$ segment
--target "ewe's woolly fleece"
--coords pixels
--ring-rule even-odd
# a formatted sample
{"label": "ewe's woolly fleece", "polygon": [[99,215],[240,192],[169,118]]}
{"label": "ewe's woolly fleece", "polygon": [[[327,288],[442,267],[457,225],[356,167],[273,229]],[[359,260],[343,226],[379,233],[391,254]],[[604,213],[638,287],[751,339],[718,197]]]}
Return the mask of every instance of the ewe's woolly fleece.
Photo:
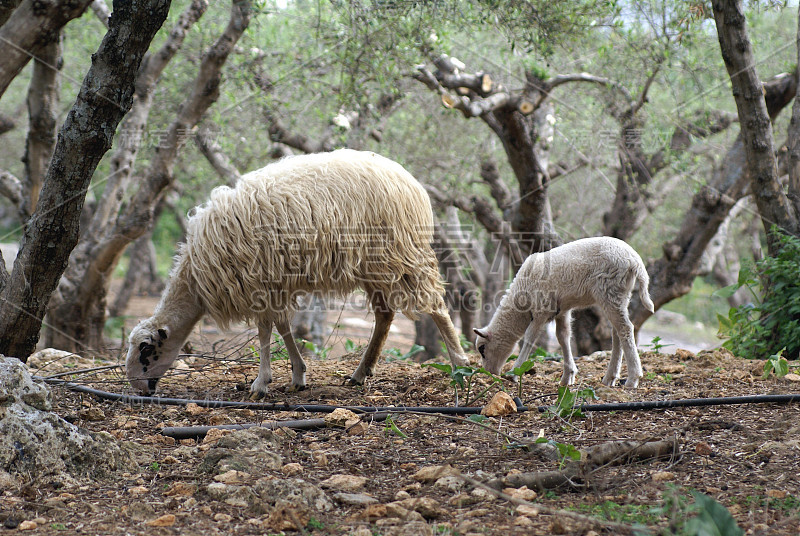
{"label": "ewe's woolly fleece", "polygon": [[417,313],[443,309],[443,288],[431,242],[433,223],[430,201],[423,187],[399,164],[374,153],[340,149],[334,152],[289,157],[243,176],[234,188],[218,187],[211,192],[210,199],[188,218],[187,242],[181,250],[173,276],[184,279],[192,293],[219,325],[226,327],[229,322],[257,318],[276,319],[287,313],[299,293],[319,290],[344,295],[358,288],[382,292],[389,305],[414,319]]}

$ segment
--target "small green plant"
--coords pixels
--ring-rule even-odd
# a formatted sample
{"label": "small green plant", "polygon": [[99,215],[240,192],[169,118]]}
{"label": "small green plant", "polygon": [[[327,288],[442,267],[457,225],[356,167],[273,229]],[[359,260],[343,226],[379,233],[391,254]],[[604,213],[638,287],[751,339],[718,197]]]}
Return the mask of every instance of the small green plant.
{"label": "small green plant", "polygon": [[595,504],[579,504],[576,509],[581,512],[586,514],[616,522],[643,525],[652,525],[657,523],[660,516],[652,509],[650,505],[630,504],[620,504],[613,501],[608,500]]}
{"label": "small green plant", "polygon": [[306,349],[315,355],[319,358],[323,360],[327,358],[332,347],[328,346],[319,346],[313,342],[307,340],[303,340],[302,343],[305,349]]}
{"label": "small green plant", "polygon": [[387,353],[386,360],[388,362],[410,360],[413,356],[425,350],[425,347],[417,344],[414,344],[408,352],[402,353],[399,349],[395,348],[390,348],[385,351],[386,355]]}
{"label": "small green plant", "polygon": [[653,509],[654,513],[667,517],[669,521],[670,534],[685,536],[743,536],[744,532],[738,525],[728,509],[711,497],[690,489],[690,494],[694,499],[694,503],[690,504],[686,495],[674,487],[670,487],[663,495],[663,506]]}
{"label": "small green plant", "polygon": [[767,379],[773,372],[776,377],[785,377],[789,372],[789,363],[782,355],[785,349],[785,347],[778,352],[770,356],[765,363],[763,372],[762,379]]}
{"label": "small green plant", "polygon": [[345,340],[344,345],[345,351],[348,353],[352,353],[358,351],[361,347],[361,345],[357,345],[357,344],[349,338]]}
{"label": "small green plant", "polygon": [[392,415],[387,415],[385,422],[384,433],[388,436],[390,432],[397,436],[404,439],[408,437],[396,424],[393,419]]}
{"label": "small green plant", "polygon": [[524,375],[534,368],[536,363],[534,359],[529,358],[518,367],[513,368],[509,373],[517,377],[517,388],[518,390],[517,395],[520,399],[522,396],[522,379]]}
{"label": "small green plant", "polygon": [[[270,351],[270,361],[273,362],[283,360],[288,360],[288,352],[280,337],[276,334],[273,334],[273,345],[276,349]],[[260,359],[260,353],[255,346],[251,345],[250,349],[253,355],[258,359]]]}
{"label": "small green plant", "polygon": [[325,529],[325,524],[318,520],[312,517],[308,520],[307,528],[314,530],[321,530]]}
{"label": "small green plant", "polygon": [[160,469],[160,464],[156,461],[155,461],[150,464],[149,469],[154,472],[158,472]]}
{"label": "small green plant", "polygon": [[586,401],[597,400],[598,398],[594,390],[590,387],[574,391],[570,390],[568,386],[559,386],[557,400],[555,405],[548,407],[548,412],[557,417],[567,420],[574,418],[581,418],[585,416],[580,408]]}
{"label": "small green plant", "polygon": [[661,349],[666,347],[673,346],[673,344],[662,344],[661,342],[662,340],[660,336],[656,336],[651,339],[651,343],[641,345],[645,348],[649,348],[652,351],[659,354]]}
{"label": "small green plant", "polygon": [[782,233],[773,228],[772,237],[778,244],[779,250],[775,257],[768,256],[752,265],[742,267],[736,284],[721,289],[714,294],[726,298],[741,288],[746,288],[752,296],[753,302],[729,310],[727,317],[718,313],[719,328],[718,337],[726,339],[723,346],[737,355],[748,358],[767,359],[784,347],[788,359],[796,359],[800,352],[800,278],[796,277],[800,269],[800,239]]}
{"label": "small green plant", "polygon": [[57,530],[66,530],[67,526],[63,523],[53,523],[50,525],[52,529]]}
{"label": "small green plant", "polygon": [[581,453],[574,445],[557,442],[544,437],[540,437],[534,442],[538,444],[547,444],[556,448],[561,459],[561,465],[568,460],[579,461],[581,458]]}
{"label": "small green plant", "polygon": [[[482,398],[496,384],[501,384],[503,380],[483,368],[476,368],[469,366],[458,366],[453,369],[451,365],[438,363],[426,363],[421,366],[434,368],[447,374],[450,378],[450,385],[454,388],[455,400],[455,405],[459,406],[460,399],[464,398],[464,405],[469,405],[469,403]],[[473,379],[478,374],[484,374],[490,378],[490,385],[473,397],[470,396],[473,384]]]}

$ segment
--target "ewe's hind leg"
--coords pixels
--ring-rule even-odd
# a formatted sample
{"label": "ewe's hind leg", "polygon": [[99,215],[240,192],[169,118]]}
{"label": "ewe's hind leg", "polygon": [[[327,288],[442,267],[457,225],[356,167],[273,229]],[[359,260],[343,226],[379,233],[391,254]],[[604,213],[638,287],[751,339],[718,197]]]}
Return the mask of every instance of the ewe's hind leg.
{"label": "ewe's hind leg", "polygon": [[464,355],[461,347],[459,338],[451,319],[445,308],[443,307],[437,311],[430,313],[433,319],[438,328],[446,347],[453,367],[469,365],[469,359]]}
{"label": "ewe's hind leg", "polygon": [[380,294],[375,294],[372,299],[373,308],[375,316],[375,325],[372,335],[358,367],[351,377],[351,383],[359,385],[363,384],[367,376],[372,376],[378,359],[389,332],[394,316],[394,311],[389,308]]}
{"label": "ewe's hind leg", "polygon": [[563,357],[563,369],[561,385],[573,385],[577,372],[577,367],[575,364],[571,349],[571,310],[566,311],[556,317],[556,333],[557,339],[562,349]]}
{"label": "ewe's hind leg", "polygon": [[[618,337],[619,345],[626,361],[628,377],[625,383],[625,388],[637,388],[639,381],[643,376],[641,364],[635,344],[634,335],[634,328],[628,317],[627,310],[627,301],[617,306],[606,306],[602,308],[610,320],[613,329]],[[616,378],[618,377],[621,363],[618,363],[614,370]],[[609,363],[609,373],[612,367],[614,355],[612,346],[612,362]]]}
{"label": "ewe's hind leg", "polygon": [[260,354],[259,373],[256,379],[251,386],[251,398],[257,399],[262,398],[268,393],[268,384],[272,382],[272,378],[270,352],[272,325],[272,321],[262,321],[257,324],[260,347]]}
{"label": "ewe's hind leg", "polygon": [[612,345],[611,356],[606,373],[602,380],[602,383],[607,386],[614,386],[620,377],[622,364],[622,351],[619,336],[615,328],[612,328]]}
{"label": "ewe's hind leg", "polygon": [[276,322],[276,324],[279,332],[284,341],[291,363],[292,375],[292,381],[291,388],[294,390],[303,390],[306,386],[306,365],[296,345],[291,329],[290,322],[286,319]]}

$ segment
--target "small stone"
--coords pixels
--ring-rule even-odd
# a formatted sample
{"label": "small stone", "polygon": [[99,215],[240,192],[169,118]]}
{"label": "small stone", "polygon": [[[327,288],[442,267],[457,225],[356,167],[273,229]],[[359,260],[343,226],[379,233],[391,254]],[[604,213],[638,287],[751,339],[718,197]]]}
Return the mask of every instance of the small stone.
{"label": "small stone", "polygon": [[206,491],[211,498],[217,500],[223,500],[230,496],[237,488],[220,482],[213,482],[206,487]]}
{"label": "small stone", "polygon": [[166,514],[145,523],[149,526],[156,527],[168,527],[174,525],[177,517],[173,514]]}
{"label": "small stone", "polygon": [[21,531],[30,530],[34,530],[38,528],[38,524],[34,521],[30,520],[24,520],[26,521],[23,521],[18,525],[18,529]]}
{"label": "small stone", "polygon": [[532,501],[536,499],[538,495],[534,490],[530,490],[527,486],[523,486],[519,488],[507,488],[503,490],[503,492],[517,499],[528,501]]}
{"label": "small stone", "polygon": [[492,398],[488,404],[482,408],[481,414],[490,417],[504,416],[517,412],[516,404],[510,395],[503,391],[498,391]]}
{"label": "small stone", "polygon": [[347,421],[353,421],[360,420],[360,417],[352,411],[342,408],[338,408],[324,417],[325,426],[332,427],[345,428]]}
{"label": "small stone", "polygon": [[695,448],[696,454],[703,456],[707,456],[711,454],[712,450],[711,446],[707,443],[701,441],[696,444]]}
{"label": "small stone", "polygon": [[285,475],[291,477],[296,476],[304,472],[304,468],[300,463],[292,462],[294,463],[289,463],[281,467],[281,472]]}
{"label": "small stone", "polygon": [[349,492],[357,491],[363,488],[366,483],[367,479],[363,477],[345,474],[336,474],[325,480],[320,483],[321,487],[335,489],[340,491]]}
{"label": "small stone", "polygon": [[360,527],[353,531],[351,536],[373,536],[373,532],[367,527]]}
{"label": "small stone", "polygon": [[342,504],[353,506],[365,506],[378,503],[378,500],[371,496],[363,493],[347,493],[341,492],[333,495],[334,500]]}
{"label": "small stone", "polygon": [[106,416],[102,409],[95,407],[91,407],[89,408],[83,409],[78,412],[79,417],[87,421],[96,422],[105,420]]}
{"label": "small stone", "polygon": [[309,522],[311,517],[307,508],[294,505],[285,504],[276,507],[270,514],[265,524],[270,529],[275,532],[292,531],[299,531],[304,529]]}
{"label": "small stone", "polygon": [[248,480],[251,476],[247,473],[242,471],[234,470],[230,470],[226,472],[215,476],[213,480],[227,484],[234,485],[241,484]]}
{"label": "small stone", "polygon": [[655,482],[669,481],[674,480],[676,476],[674,473],[667,471],[659,471],[652,474],[652,480]]}
{"label": "small stone", "polygon": [[32,521],[38,525],[43,525],[47,523],[47,521],[45,518],[41,517],[38,517],[32,520]]}
{"label": "small stone", "polygon": [[149,492],[149,489],[143,486],[136,486],[128,489],[128,493],[132,495],[137,496],[145,494]]}
{"label": "small stone", "polygon": [[184,496],[192,496],[197,490],[197,485],[191,484],[184,482],[180,481],[172,484],[164,493],[164,495],[169,497]]}
{"label": "small stone", "polygon": [[445,491],[452,492],[456,492],[460,490],[465,487],[466,483],[463,479],[457,476],[446,476],[436,480],[434,483],[434,488],[441,489]]}
{"label": "small stone", "polygon": [[788,373],[783,377],[785,381],[794,382],[800,382],[800,375],[793,373]]}
{"label": "small stone", "polygon": [[179,460],[173,456],[169,455],[164,458],[162,462],[163,464],[172,465],[179,463]]}
{"label": "small stone", "polygon": [[550,532],[553,534],[568,534],[569,530],[562,520],[554,518],[550,525]]}
{"label": "small stone", "polygon": [[369,428],[369,423],[359,420],[351,424],[351,420],[346,423],[346,431],[349,436],[362,435],[366,433]]}
{"label": "small stone", "polygon": [[203,444],[209,444],[217,441],[225,435],[228,435],[233,432],[230,430],[224,430],[217,428],[211,428],[206,434],[205,438],[203,440]]}
{"label": "small stone", "polygon": [[395,495],[395,500],[400,501],[398,500],[403,500],[411,497],[411,495],[405,490],[399,490]]}
{"label": "small stone", "polygon": [[432,466],[424,467],[417,471],[411,478],[420,482],[433,482],[445,476],[456,476],[460,474],[459,470],[454,468],[448,464],[449,465],[437,466]]}
{"label": "small stone", "polygon": [[427,497],[419,497],[417,498],[410,498],[388,504],[387,508],[397,505],[408,510],[418,512],[426,519],[434,519],[444,514],[444,512],[437,500]]}
{"label": "small stone", "polygon": [[231,522],[233,518],[232,517],[231,515],[223,513],[218,513],[214,515],[213,519],[218,522],[225,523]]}
{"label": "small stone", "polygon": [[521,515],[532,517],[535,517],[539,515],[539,510],[536,506],[532,505],[520,505],[516,507],[516,512]]}
{"label": "small stone", "polygon": [[521,515],[514,520],[513,525],[516,526],[525,527],[529,527],[533,525],[533,521],[528,517]]}
{"label": "small stone", "polygon": [[186,406],[186,412],[193,416],[196,416],[210,412],[209,408],[202,407],[195,403],[188,403]]}

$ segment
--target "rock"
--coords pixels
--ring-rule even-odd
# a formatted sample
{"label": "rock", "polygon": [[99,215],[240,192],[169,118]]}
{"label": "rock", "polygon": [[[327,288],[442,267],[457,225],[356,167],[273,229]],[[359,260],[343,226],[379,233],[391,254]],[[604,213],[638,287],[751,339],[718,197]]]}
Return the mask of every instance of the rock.
{"label": "rock", "polygon": [[105,420],[106,416],[102,409],[95,407],[92,407],[83,409],[78,412],[79,417],[84,420],[93,422],[97,422]]}
{"label": "rock", "polygon": [[516,512],[521,515],[527,516],[534,517],[539,515],[539,510],[536,506],[532,505],[520,505],[516,507]]}
{"label": "rock", "polygon": [[218,522],[225,523],[231,522],[233,518],[232,517],[231,515],[223,513],[218,513],[214,515],[213,519]]}
{"label": "rock", "polygon": [[27,360],[28,367],[33,368],[40,368],[49,363],[60,361],[73,362],[80,357],[76,354],[69,352],[52,348],[46,348],[32,354]]}
{"label": "rock", "polygon": [[473,495],[465,493],[460,493],[448,499],[448,504],[455,507],[460,508],[473,505],[483,501],[483,498],[473,496]]}
{"label": "rock", "polygon": [[35,481],[56,474],[66,474],[72,477],[102,477],[118,471],[137,470],[137,458],[144,448],[128,443],[120,443],[107,433],[92,433],[70,424],[51,412],[52,400],[49,388],[44,384],[33,380],[26,366],[17,359],[0,356],[0,471],[14,475],[24,475],[25,479]]}
{"label": "rock", "polygon": [[250,474],[242,471],[231,469],[224,473],[215,476],[214,479],[215,481],[220,482],[227,484],[234,485],[241,484],[245,482],[250,479]]}
{"label": "rock", "polygon": [[367,479],[363,477],[346,474],[337,474],[321,482],[320,485],[323,488],[329,488],[346,492],[353,492],[362,489],[366,483]]}
{"label": "rock", "polygon": [[347,421],[346,426],[346,430],[347,434],[351,436],[356,435],[363,435],[368,431],[369,427],[369,423],[360,420],[350,425],[350,421]]}
{"label": "rock", "polygon": [[253,491],[262,502],[262,504],[275,505],[279,502],[307,505],[312,511],[325,512],[332,510],[334,505],[323,490],[316,486],[298,478],[276,479],[268,479],[264,478],[257,481],[253,487]]}
{"label": "rock", "polygon": [[793,373],[788,373],[783,377],[785,381],[794,382],[800,382],[800,375]]}
{"label": "rock", "polygon": [[326,426],[344,428],[349,421],[353,424],[360,420],[360,417],[352,411],[342,408],[338,408],[326,415],[324,419]]}
{"label": "rock", "polygon": [[363,526],[358,528],[352,532],[351,536],[373,536],[373,532],[367,527],[363,527]]}
{"label": "rock", "polygon": [[532,501],[536,499],[538,495],[535,491],[531,490],[526,486],[523,486],[519,488],[507,488],[502,491],[506,494],[517,499],[528,501]]}
{"label": "rock", "polygon": [[197,416],[199,415],[208,413],[210,411],[209,408],[202,407],[197,404],[192,402],[187,404],[185,408],[186,412],[193,416]]}
{"label": "rock", "polygon": [[768,489],[765,493],[767,497],[775,499],[785,499],[788,493],[784,490],[772,489]]}
{"label": "rock", "polygon": [[352,506],[365,506],[377,503],[377,499],[369,495],[362,493],[349,493],[341,492],[333,495],[334,500],[339,503]]}
{"label": "rock", "polygon": [[213,499],[221,501],[225,500],[233,494],[238,488],[238,487],[219,482],[214,482],[209,484],[206,488],[207,494]]}
{"label": "rock", "polygon": [[30,520],[25,520],[20,523],[17,528],[21,531],[32,530],[34,530],[38,528],[38,524],[34,521]]}
{"label": "rock", "polygon": [[695,448],[696,454],[703,456],[707,456],[711,454],[712,450],[711,446],[707,443],[701,441],[696,444]]}
{"label": "rock", "polygon": [[454,468],[448,464],[449,465],[437,466],[432,466],[424,467],[417,471],[412,477],[414,480],[427,483],[436,481],[440,478],[447,476],[456,476],[460,474],[459,470]]}
{"label": "rock", "polygon": [[290,503],[281,503],[271,512],[265,524],[266,528],[276,532],[291,531],[299,531],[304,529],[308,524],[311,517],[307,506]]}
{"label": "rock", "polygon": [[393,502],[387,505],[387,509],[396,505],[409,510],[417,512],[427,519],[434,519],[444,514],[444,511],[436,500],[426,497],[420,497],[416,498],[411,498]]}
{"label": "rock", "polygon": [[481,414],[486,416],[493,417],[509,415],[509,414],[516,413],[517,409],[516,404],[511,396],[507,393],[503,391],[498,391],[492,398],[487,405],[482,408]]}
{"label": "rock", "polygon": [[145,523],[149,526],[154,527],[168,527],[174,525],[176,521],[176,516],[173,514],[166,514]]}
{"label": "rock", "polygon": [[226,430],[215,428],[211,428],[206,434],[203,440],[203,444],[212,443],[217,441],[223,437],[232,433],[232,430]]}
{"label": "rock", "polygon": [[446,476],[436,480],[434,483],[434,488],[439,489],[450,492],[458,492],[466,486],[466,482],[461,478],[457,476]]}
{"label": "rock", "polygon": [[652,474],[652,480],[655,482],[669,481],[674,480],[676,475],[674,473],[667,471],[659,471]]}
{"label": "rock", "polygon": [[514,520],[513,525],[516,526],[525,527],[529,527],[533,525],[533,521],[528,517],[521,515]]}
{"label": "rock", "polygon": [[138,496],[146,494],[149,492],[149,488],[142,486],[135,486],[128,489],[129,494],[134,496]]}
{"label": "rock", "polygon": [[197,486],[193,484],[186,483],[186,482],[179,481],[172,484],[164,493],[164,495],[169,497],[182,496],[191,496],[195,494],[197,490]]}
{"label": "rock", "polygon": [[269,430],[257,427],[245,430],[237,430],[232,433],[218,439],[215,445],[211,445],[197,469],[198,472],[207,473],[223,474],[233,470],[253,474],[260,474],[270,470],[279,469],[282,465],[282,457],[275,452],[279,447],[279,439]]}
{"label": "rock", "polygon": [[303,473],[304,469],[302,465],[298,463],[290,463],[281,467],[281,472],[285,475],[290,477],[299,475]]}

